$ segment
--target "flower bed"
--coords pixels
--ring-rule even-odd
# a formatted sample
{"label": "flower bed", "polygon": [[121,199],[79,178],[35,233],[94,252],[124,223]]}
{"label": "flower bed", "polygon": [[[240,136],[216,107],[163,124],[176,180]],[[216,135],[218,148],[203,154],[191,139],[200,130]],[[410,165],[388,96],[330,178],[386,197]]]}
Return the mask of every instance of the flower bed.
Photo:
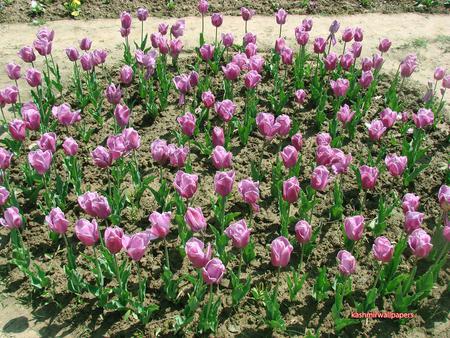
{"label": "flower bed", "polygon": [[[140,331],[152,335],[216,333],[221,336],[276,333],[298,335],[353,333],[372,335],[401,333],[430,319],[429,312],[442,312],[437,300],[445,296],[448,272],[442,269],[448,254],[449,227],[446,220],[449,203],[447,134],[443,96],[450,83],[444,69],[436,68],[433,85],[422,99],[408,82],[418,63],[415,55],[407,55],[394,78],[382,75],[383,60],[389,56],[391,40],[382,39],[373,58],[360,58],[364,35],[362,28],[341,28],[337,21],[332,22],[328,37],[315,37],[312,20],[305,19],[293,33],[282,31],[287,13],[280,9],[275,17],[280,29],[272,51],[258,51],[256,37],[248,31],[242,41],[226,33],[207,43],[202,36],[195,55],[180,59],[184,29],[183,19],[133,42],[128,40],[132,17],[122,12],[120,32],[124,38],[122,64],[112,72],[106,67],[108,54],[85,37],[78,46],[65,49],[74,69],[70,85],[65,87],[52,57],[53,30],[41,28],[32,47],[23,47],[18,54],[27,65],[25,73],[16,63],[7,65],[8,76],[15,81],[24,73],[32,93],[32,102],[22,103],[16,85],[0,90],[1,107],[17,117],[7,124],[9,133],[0,152],[3,186],[0,190],[3,209],[4,276],[9,278],[8,289],[33,295],[34,307],[58,306],[58,323],[75,326],[102,312],[102,324],[89,327],[93,334],[126,335]],[[352,318],[351,312],[414,312],[416,317],[391,323]],[[295,34],[298,45],[292,50],[281,36]],[[217,33],[224,17],[214,13],[210,21]],[[45,60],[43,70],[35,69],[36,51]],[[245,29],[254,12],[243,8]],[[136,14],[141,22],[149,17],[143,8]],[[199,2],[200,13],[207,14],[207,2]]]}

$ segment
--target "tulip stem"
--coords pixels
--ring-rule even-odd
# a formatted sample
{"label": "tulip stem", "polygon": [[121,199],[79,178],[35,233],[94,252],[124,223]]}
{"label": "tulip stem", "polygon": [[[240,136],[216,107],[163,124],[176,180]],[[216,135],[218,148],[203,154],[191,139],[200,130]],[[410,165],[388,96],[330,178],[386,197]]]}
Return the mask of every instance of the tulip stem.
{"label": "tulip stem", "polygon": [[298,270],[300,275],[301,271],[303,262],[304,252],[304,244],[301,244],[301,253],[299,265]]}
{"label": "tulip stem", "polygon": [[166,259],[166,265],[168,270],[170,271],[170,262],[168,249],[168,245],[167,240],[164,240],[164,247]]}
{"label": "tulip stem", "polygon": [[4,124],[6,124],[6,118],[4,114],[3,107],[0,107],[0,109],[3,119]]}
{"label": "tulip stem", "polygon": [[245,34],[247,34],[247,21],[245,21]]}
{"label": "tulip stem", "polygon": [[215,34],[215,44],[217,47],[218,35],[218,27],[216,27]]}
{"label": "tulip stem", "polygon": [[382,268],[382,264],[380,263],[378,263],[378,267],[377,271],[378,270],[375,281],[373,287],[374,288],[376,288],[377,285],[381,274]]}
{"label": "tulip stem", "polygon": [[122,289],[122,285],[120,276],[119,267],[117,259],[116,254],[113,255],[114,259],[114,264],[116,276],[118,284],[120,289]]}
{"label": "tulip stem", "polygon": [[244,250],[240,249],[239,260],[238,276],[238,280],[240,280],[242,266],[243,258],[243,251]]}
{"label": "tulip stem", "polygon": [[273,296],[273,300],[276,300],[277,298],[279,285],[280,279],[281,266],[278,266],[277,274],[277,278],[276,285]]}
{"label": "tulip stem", "polygon": [[144,48],[144,46],[142,46],[143,42],[143,35],[144,27],[144,23],[145,22],[141,21],[141,48],[145,49]]}
{"label": "tulip stem", "polygon": [[281,38],[282,32],[282,26],[280,23],[279,27],[280,25],[279,34],[279,38]]}
{"label": "tulip stem", "polygon": [[213,284],[210,284],[209,291],[209,298],[207,308],[207,314],[206,319],[209,323],[209,314],[212,303],[213,295]]}

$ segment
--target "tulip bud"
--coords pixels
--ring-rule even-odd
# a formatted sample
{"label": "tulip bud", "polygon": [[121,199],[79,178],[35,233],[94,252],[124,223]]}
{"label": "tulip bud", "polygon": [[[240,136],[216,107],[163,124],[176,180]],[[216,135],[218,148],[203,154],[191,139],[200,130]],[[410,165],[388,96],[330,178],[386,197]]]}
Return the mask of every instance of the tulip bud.
{"label": "tulip bud", "polygon": [[200,207],[195,208],[191,207],[188,207],[186,213],[184,217],[184,219],[186,223],[190,228],[190,230],[194,232],[198,232],[202,231],[207,228],[207,223],[202,211]]}
{"label": "tulip bud", "polygon": [[231,171],[222,171],[216,172],[214,179],[214,188],[215,192],[223,197],[225,197],[231,193],[233,186],[235,177],[235,173],[232,169]]}
{"label": "tulip bud", "polygon": [[221,26],[223,22],[223,16],[221,14],[217,13],[213,13],[211,17],[211,22],[213,26],[217,28]]}
{"label": "tulip bud", "polygon": [[341,274],[345,276],[349,276],[355,272],[356,268],[356,260],[354,256],[349,252],[345,250],[340,250],[337,255],[337,259],[339,263],[339,270]]}
{"label": "tulip bud", "polygon": [[271,262],[274,267],[286,267],[289,263],[291,254],[293,250],[293,246],[289,242],[287,238],[283,236],[281,236],[272,241],[271,246]]}
{"label": "tulip bud", "polygon": [[275,15],[276,21],[278,25],[282,25],[286,23],[287,14],[289,14],[282,8],[280,8],[276,13]]}
{"label": "tulip bud", "polygon": [[260,197],[259,186],[259,182],[255,182],[250,179],[244,179],[238,183],[238,190],[241,196],[245,203],[251,205],[253,212],[257,212],[259,211],[259,207],[257,203]]}
{"label": "tulip bud", "polygon": [[213,128],[212,135],[212,142],[215,147],[219,146],[223,146],[225,143],[225,139],[224,132],[222,128],[217,126]]}
{"label": "tulip bud", "polygon": [[356,215],[358,216],[347,217],[345,218],[344,223],[344,229],[347,236],[350,240],[356,241],[361,239],[363,234],[364,226],[364,217],[360,215]]}
{"label": "tulip bud", "polygon": [[140,232],[135,234],[130,237],[130,236],[124,234],[122,237],[122,246],[127,253],[130,258],[134,261],[140,261],[144,254],[150,241],[149,235],[145,232]]}
{"label": "tulip bud", "polygon": [[53,154],[56,150],[56,141],[57,137],[55,133],[51,132],[52,133],[44,133],[37,142],[38,145],[40,149],[44,151],[48,150],[52,152]]}
{"label": "tulip bud", "polygon": [[364,165],[359,168],[359,171],[361,179],[362,189],[374,189],[379,173],[378,168],[374,167],[370,167],[366,165]]}
{"label": "tulip bud", "polygon": [[216,102],[215,105],[215,110],[218,115],[223,121],[228,122],[230,121],[234,114],[236,110],[237,106],[230,100],[226,99],[226,100]]}
{"label": "tulip bud", "polygon": [[411,233],[415,230],[420,228],[422,224],[424,218],[424,214],[416,211],[407,211],[405,214],[405,218],[404,227],[406,232],[410,234]]}
{"label": "tulip bud", "polygon": [[417,211],[418,207],[419,209],[420,201],[420,197],[412,193],[408,193],[406,194],[405,194],[402,200],[402,205],[403,213],[405,214],[409,211]]}
{"label": "tulip bud", "polygon": [[38,174],[42,176],[43,175],[49,170],[52,160],[52,152],[49,150],[41,151],[43,150],[38,150],[36,151],[31,151],[28,155],[28,160],[31,166],[35,169]]}
{"label": "tulip bud", "polygon": [[375,242],[372,247],[372,252],[374,256],[378,261],[386,263],[390,261],[392,258],[394,250],[394,248],[390,241],[386,238],[386,237],[382,236],[375,239]]}
{"label": "tulip bud", "polygon": [[90,40],[87,36],[80,41],[80,49],[84,51],[89,51],[92,45],[92,40]]}
{"label": "tulip bud", "polygon": [[320,165],[314,169],[311,176],[311,187],[316,190],[320,191],[324,191],[326,188],[328,184],[329,176],[329,172],[327,168],[323,165]]}
{"label": "tulip bud", "polygon": [[300,185],[298,180],[296,177],[292,177],[283,182],[282,191],[282,196],[284,200],[290,203],[295,203],[298,199],[300,191]]}
{"label": "tulip bud", "polygon": [[297,241],[301,244],[306,244],[311,238],[312,234],[312,230],[311,226],[308,222],[304,220],[301,220],[295,224],[295,234]]}
{"label": "tulip bud", "polygon": [[401,176],[406,168],[407,164],[407,157],[405,156],[398,156],[395,154],[388,154],[385,159],[385,163],[388,170],[390,174],[394,177]]}
{"label": "tulip bud", "polygon": [[287,169],[289,169],[293,167],[297,164],[298,158],[298,152],[294,146],[288,145],[283,150],[280,154],[282,158],[284,165]]}
{"label": "tulip bud", "polygon": [[291,137],[291,143],[296,149],[296,150],[300,152],[303,146],[303,138],[301,133],[299,132],[295,134]]}

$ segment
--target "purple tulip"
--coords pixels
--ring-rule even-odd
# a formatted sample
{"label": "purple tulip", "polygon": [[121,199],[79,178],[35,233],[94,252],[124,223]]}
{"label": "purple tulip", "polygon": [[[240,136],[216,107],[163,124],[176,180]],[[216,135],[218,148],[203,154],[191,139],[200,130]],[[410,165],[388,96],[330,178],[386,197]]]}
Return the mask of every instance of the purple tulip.
{"label": "purple tulip", "polygon": [[200,47],[199,51],[201,56],[204,61],[208,61],[212,60],[214,56],[214,52],[215,48],[213,45],[209,44],[204,44],[204,45]]}
{"label": "purple tulip", "polygon": [[93,69],[94,65],[92,56],[89,52],[89,54],[83,54],[80,58],[80,62],[83,70],[86,71],[90,71]]}
{"label": "purple tulip", "polygon": [[362,44],[359,42],[354,42],[351,46],[350,52],[353,54],[354,58],[356,58],[360,57],[362,50]]}
{"label": "purple tulip", "polygon": [[380,114],[380,118],[386,128],[391,128],[397,119],[397,112],[393,111],[389,108],[385,108]]}
{"label": "purple tulip", "polygon": [[374,78],[373,75],[373,74],[370,70],[368,71],[363,71],[360,80],[359,78],[359,83],[362,88],[367,89],[371,84]]}
{"label": "purple tulip", "polygon": [[114,115],[119,126],[123,128],[124,127],[128,124],[129,119],[130,115],[130,110],[126,105],[118,104],[117,105],[114,111]]}
{"label": "purple tulip", "polygon": [[92,45],[92,40],[87,37],[84,37],[80,42],[80,49],[84,51],[89,51]]}
{"label": "purple tulip", "polygon": [[340,250],[337,255],[337,259],[339,264],[339,270],[341,274],[345,276],[349,276],[355,272],[356,268],[356,260],[354,256],[349,252],[345,250]]}
{"label": "purple tulip", "polygon": [[35,151],[31,151],[28,155],[28,160],[31,166],[37,171],[39,175],[43,175],[49,170],[52,160],[52,152],[49,150],[41,151],[43,150],[39,150]]}
{"label": "purple tulip", "polygon": [[289,242],[287,238],[283,236],[281,236],[272,241],[271,246],[271,262],[274,267],[286,267],[289,263],[291,254],[293,250],[293,246]]}
{"label": "purple tulip", "polygon": [[42,82],[42,76],[40,72],[37,69],[33,68],[28,68],[25,75],[25,79],[29,85],[30,86],[34,88],[39,86]]}
{"label": "purple tulip", "polygon": [[[444,185],[441,186],[438,193],[438,198],[440,205],[440,206],[443,210],[444,211],[448,211],[450,207],[450,187],[444,184]],[[1,160],[0,162],[1,164]]]}
{"label": "purple tulip", "polygon": [[314,41],[313,47],[314,51],[314,53],[319,54],[323,53],[325,51],[326,45],[326,39],[325,39],[322,37],[317,37]]}
{"label": "purple tulip", "polygon": [[46,39],[37,39],[33,41],[33,46],[36,50],[41,56],[46,56],[51,54],[52,50],[52,41],[50,41]]}
{"label": "purple tulip", "polygon": [[8,129],[13,139],[19,141],[24,141],[26,137],[26,124],[23,120],[15,119],[9,122]]}
{"label": "purple tulip", "polygon": [[405,194],[402,200],[402,205],[403,213],[405,214],[410,211],[417,211],[419,207],[420,203],[420,197],[412,193],[409,193]]}
{"label": "purple tulip", "polygon": [[20,65],[13,63],[8,63],[5,68],[6,70],[7,76],[12,80],[16,80],[20,79],[20,73],[21,69]]}
{"label": "purple tulip", "polygon": [[214,106],[215,100],[215,96],[209,91],[205,91],[207,92],[203,92],[201,98],[202,98],[202,102],[206,108],[210,108]]}
{"label": "purple tulip", "polygon": [[329,71],[333,71],[337,66],[338,56],[336,53],[332,52],[330,52],[323,60],[325,67],[326,70]]}
{"label": "purple tulip", "polygon": [[185,253],[189,260],[195,268],[202,268],[210,261],[212,253],[211,246],[209,243],[205,251],[205,244],[200,240],[194,237],[193,237],[187,241],[185,247]]}
{"label": "purple tulip", "polygon": [[226,228],[224,232],[226,236],[232,240],[232,245],[236,248],[241,249],[246,247],[250,240],[251,229],[248,229],[245,220],[241,219],[241,220],[231,224]]}
{"label": "purple tulip", "polygon": [[182,171],[178,171],[176,174],[175,178],[174,183],[173,183],[176,190],[180,195],[182,197],[187,199],[192,197],[195,193],[197,191],[198,181],[198,176],[194,174],[189,174]]}
{"label": "purple tulip", "polygon": [[415,230],[420,228],[423,222],[424,218],[424,214],[416,211],[407,211],[405,214],[405,220],[404,225],[405,231],[409,234],[413,232]]}
{"label": "purple tulip", "polygon": [[233,186],[235,177],[235,173],[233,169],[229,171],[217,171],[214,177],[214,188],[215,192],[223,197],[225,197],[231,193]]}
{"label": "purple tulip", "polygon": [[374,189],[379,173],[379,171],[377,167],[372,167],[365,165],[364,165],[359,168],[359,171],[361,179],[362,189],[366,190],[367,189],[371,190]]}
{"label": "purple tulip", "polygon": [[311,176],[311,187],[316,190],[320,191],[324,191],[326,188],[328,184],[329,176],[329,172],[327,168],[323,165],[320,165],[314,169]]}
{"label": "purple tulip", "polygon": [[107,249],[113,254],[120,252],[123,246],[122,244],[122,240],[124,235],[124,233],[122,229],[118,227],[108,227],[105,229],[104,238],[104,242]]}
{"label": "purple tulip", "polygon": [[256,117],[256,122],[259,132],[268,140],[269,140],[273,139],[276,135],[280,127],[280,123],[276,123],[274,115],[273,115],[269,113],[259,113]]}
{"label": "purple tulip", "polygon": [[122,132],[122,136],[124,140],[125,144],[126,152],[130,152],[139,148],[141,139],[139,134],[135,129],[131,128],[125,128]]}
{"label": "purple tulip", "polygon": [[49,133],[44,133],[37,142],[38,145],[41,150],[44,151],[48,150],[52,152],[53,154],[56,150],[56,145],[57,137],[55,133],[51,132]]}
{"label": "purple tulip", "polygon": [[74,47],[68,47],[70,48],[66,48],[65,51],[68,58],[71,62],[74,62],[78,60],[80,56],[78,50]]}
{"label": "purple tulip", "polygon": [[161,238],[165,238],[170,230],[171,216],[171,212],[166,212],[160,213],[156,211],[149,215],[149,220],[151,223],[151,228],[146,230],[149,236],[150,240]]}
{"label": "purple tulip", "polygon": [[347,43],[353,40],[354,34],[354,30],[352,29],[354,28],[348,27],[346,28],[345,28],[342,34],[342,40],[346,43]]}
{"label": "purple tulip", "polygon": [[180,168],[184,167],[187,157],[189,153],[189,148],[187,147],[177,147],[173,144],[169,144],[168,147],[169,162],[171,166],[175,167]]}
{"label": "purple tulip", "polygon": [[222,101],[217,101],[215,104],[215,110],[218,115],[223,121],[228,122],[230,121],[234,114],[236,110],[237,106],[230,100],[227,99]]}
{"label": "purple tulip", "polygon": [[395,154],[388,154],[385,159],[385,163],[388,170],[390,174],[394,177],[396,177],[401,176],[406,168],[407,164],[407,157],[405,156],[398,156]]}
{"label": "purple tulip", "polygon": [[203,15],[207,13],[209,6],[208,1],[204,0],[200,0],[197,7],[199,12]]}
{"label": "purple tulip", "polygon": [[179,92],[180,94],[178,103],[180,106],[185,104],[185,96],[191,88],[190,77],[185,74],[181,74],[183,75],[175,76],[173,79],[173,84],[174,82],[176,88]]}
{"label": "purple tulip", "polygon": [[118,159],[122,157],[127,151],[124,138],[123,135],[119,134],[120,135],[112,135],[107,138],[107,146],[109,150],[109,152],[113,161]]}
{"label": "purple tulip", "polygon": [[275,119],[275,124],[279,124],[279,127],[277,131],[278,135],[282,136],[286,136],[289,134],[291,126],[291,120],[288,115],[284,114],[277,116],[276,121]]}
{"label": "purple tulip", "polygon": [[295,35],[297,43],[301,46],[306,46],[306,45],[308,42],[309,38],[309,34],[307,30],[302,26],[299,26],[295,28]]}
{"label": "purple tulip", "polygon": [[258,49],[256,44],[252,43],[248,43],[245,47],[245,53],[248,58],[249,58],[257,54],[257,49]]}
{"label": "purple tulip", "polygon": [[232,58],[232,62],[238,65],[242,69],[240,70],[244,70],[248,69],[248,65],[249,61],[245,53],[236,53]]}
{"label": "purple tulip", "polygon": [[303,138],[301,133],[299,132],[295,134],[291,137],[291,142],[292,146],[293,146],[300,152],[303,146]]}
{"label": "purple tulip", "polygon": [[355,112],[351,110],[349,106],[346,104],[344,104],[338,112],[337,115],[338,120],[341,121],[344,126],[351,122],[355,113]]}
{"label": "purple tulip", "polygon": [[225,48],[229,48],[232,47],[234,41],[234,37],[233,37],[232,33],[222,33],[221,38],[222,36],[222,42]]}
{"label": "purple tulip", "polygon": [[368,72],[366,71],[370,71],[373,67],[373,60],[367,57],[366,57],[362,59],[361,64],[362,70]]}
{"label": "purple tulip", "polygon": [[178,38],[182,36],[183,36],[185,28],[185,20],[183,19],[178,19],[171,27],[171,33],[174,38]]}
{"label": "purple tulip", "polygon": [[305,30],[306,31],[311,31],[311,30],[313,26],[313,22],[311,18],[306,18],[302,20],[302,26]]}
{"label": "purple tulip", "polygon": [[378,261],[386,263],[390,261],[392,258],[394,250],[394,246],[391,243],[386,237],[382,236],[376,238],[374,243],[372,247],[372,252],[374,256]]}
{"label": "purple tulip", "polygon": [[66,138],[62,145],[64,153],[68,156],[74,156],[77,154],[78,150],[78,145],[76,141],[73,138],[69,137],[67,138]]}
{"label": "purple tulip", "polygon": [[25,46],[19,50],[18,55],[23,61],[27,63],[31,63],[35,61],[36,60],[36,56],[32,47],[28,46]]}
{"label": "purple tulip", "polygon": [[281,157],[286,168],[289,169],[293,167],[297,164],[298,158],[298,152],[296,148],[294,146],[288,145],[280,152]]}
{"label": "purple tulip", "polygon": [[182,116],[177,118],[177,121],[180,125],[183,133],[188,136],[191,137],[193,134],[195,130],[196,124],[196,119],[194,115],[189,112],[187,112]]}
{"label": "purple tulip", "polygon": [[288,13],[282,8],[281,8],[275,13],[276,23],[279,25],[284,25],[286,23],[287,15]]}
{"label": "purple tulip", "polygon": [[170,41],[169,46],[169,52],[172,58],[177,58],[178,56],[181,52],[183,48],[183,42],[179,39],[174,39]]}
{"label": "purple tulip", "polygon": [[250,70],[244,77],[244,84],[247,89],[253,89],[261,82],[262,76],[255,70]]}
{"label": "purple tulip", "polygon": [[256,44],[257,40],[257,36],[254,34],[250,32],[248,32],[244,35],[243,40],[243,45],[245,46],[251,43]]}
{"label": "purple tulip", "polygon": [[226,79],[232,81],[236,80],[239,77],[241,69],[240,68],[238,65],[232,62],[231,62],[226,65],[227,66],[222,66],[222,70]]}
{"label": "purple tulip", "polygon": [[344,221],[344,229],[347,236],[350,240],[357,241],[361,239],[363,234],[364,226],[364,217],[360,215],[350,217],[346,217]]}
{"label": "purple tulip", "polygon": [[354,64],[355,60],[353,53],[349,52],[346,53],[340,57],[340,64],[343,69],[347,71],[350,70],[351,66]]}
{"label": "purple tulip", "polygon": [[417,68],[418,64],[417,58],[415,54],[410,54],[401,62],[400,67],[400,74],[402,78],[410,77],[415,70]]}
{"label": "purple tulip", "polygon": [[124,29],[130,29],[131,27],[132,18],[130,13],[125,11],[120,14],[121,27]]}
{"label": "purple tulip", "polygon": [[163,36],[165,36],[167,33],[169,28],[169,24],[165,23],[160,23],[158,26],[158,32]]}
{"label": "purple tulip", "polygon": [[210,260],[209,260],[202,269],[202,276],[205,283],[209,285],[215,284],[219,284],[226,270],[225,266],[223,264],[219,258],[214,258]]}
{"label": "purple tulip", "polygon": [[258,55],[253,55],[255,56],[250,57],[248,61],[248,66],[251,71],[255,71],[260,74],[263,70],[263,69],[265,62],[264,58],[262,56]]}
{"label": "purple tulip", "polygon": [[140,232],[130,236],[123,234],[122,239],[122,245],[123,249],[127,252],[128,256],[134,261],[140,261],[144,255],[148,245],[150,241],[149,235],[145,232]]}
{"label": "purple tulip", "polygon": [[295,94],[294,92],[295,101],[299,104],[303,104],[306,98],[306,91],[302,89],[298,89],[300,90],[296,90]]}
{"label": "purple tulip", "polygon": [[381,40],[379,44],[378,49],[380,52],[385,53],[390,49],[392,42],[386,38],[385,38]]}
{"label": "purple tulip", "polygon": [[387,129],[384,125],[382,121],[378,119],[374,119],[369,125],[368,123],[369,139],[375,142],[379,141]]}
{"label": "purple tulip", "polygon": [[66,219],[64,214],[60,208],[53,208],[50,212],[45,218],[46,223],[48,224],[50,229],[54,232],[59,234],[63,234],[66,233],[69,223],[70,222]]}
{"label": "purple tulip", "polygon": [[342,150],[338,149],[333,149],[332,152],[330,161],[331,169],[332,169],[334,174],[337,175],[337,174],[346,173],[350,164],[352,160],[352,155],[350,154],[345,154]]}
{"label": "purple tulip", "polygon": [[281,55],[282,63],[285,65],[292,65],[294,60],[293,58],[294,54],[292,50],[288,47],[286,47],[281,51]]}
{"label": "purple tulip", "polygon": [[413,120],[417,128],[422,128],[422,129],[433,124],[434,120],[434,115],[431,109],[420,108],[417,113],[418,114],[413,114]]}
{"label": "purple tulip", "polygon": [[96,192],[87,192],[82,195],[78,196],[77,200],[79,205],[84,212],[89,215],[93,217],[98,217],[96,218],[104,219],[108,218],[111,213],[111,209],[108,202],[107,198],[101,195]]}
{"label": "purple tulip", "polygon": [[9,168],[10,167],[11,159],[13,155],[12,153],[5,149],[1,147],[0,148],[0,169],[4,170]]}
{"label": "purple tulip", "polygon": [[10,194],[8,190],[5,187],[1,186],[0,187],[0,206],[4,206],[6,203],[8,199]]}
{"label": "purple tulip", "polygon": [[340,97],[345,96],[349,87],[350,83],[347,79],[340,78],[336,80],[337,81],[331,80],[330,83],[333,93],[336,97]]}
{"label": "purple tulip", "polygon": [[122,92],[120,88],[120,86],[116,86],[115,84],[111,83],[106,89],[104,93],[105,97],[107,98],[108,102],[114,105],[116,105],[120,103],[122,96]]}
{"label": "purple tulip", "polygon": [[434,72],[434,79],[437,81],[439,81],[443,79],[445,75],[446,71],[445,68],[441,67],[437,67]]}
{"label": "purple tulip", "polygon": [[282,194],[283,200],[284,200],[290,203],[295,203],[298,199],[300,191],[300,185],[298,179],[294,176],[283,182],[282,190]]}
{"label": "purple tulip", "polygon": [[98,146],[98,147],[94,149],[95,150],[91,152],[91,156],[93,160],[95,165],[100,168],[105,168],[109,167],[112,163],[112,159],[110,151],[106,148],[102,146]]}
{"label": "purple tulip", "polygon": [[297,240],[300,244],[305,244],[310,241],[312,234],[312,228],[310,224],[306,221],[305,220],[301,220],[296,223],[295,228],[295,236]]}
{"label": "purple tulip", "polygon": [[122,84],[127,85],[131,84],[131,83],[133,79],[133,70],[130,66],[126,65],[124,65],[121,69],[119,75],[120,80]]}
{"label": "purple tulip", "polygon": [[81,110],[72,111],[71,108],[70,104],[66,103],[60,104],[62,105],[52,107],[52,113],[53,117],[57,119],[59,123],[65,126],[68,126],[73,124],[81,120],[81,118],[80,114]]}
{"label": "purple tulip", "polygon": [[227,150],[222,146],[216,146],[213,151],[212,154],[212,162],[215,168],[219,170],[227,168],[230,168],[232,165],[232,160],[233,156],[231,152],[227,152]]}
{"label": "purple tulip", "polygon": [[223,129],[220,127],[215,126],[213,129],[212,134],[212,142],[215,147],[219,146],[223,146],[225,143],[225,138]]}
{"label": "purple tulip", "polygon": [[97,242],[99,238],[99,234],[98,225],[95,219],[90,222],[85,219],[81,219],[76,222],[75,227],[75,232],[77,237],[84,245],[89,246],[93,246]]}
{"label": "purple tulip", "polygon": [[199,232],[205,230],[207,226],[206,218],[204,216],[201,208],[199,207],[195,208],[191,207],[188,207],[184,217],[184,219],[186,223],[189,227],[191,231],[195,232]]}
{"label": "purple tulip", "polygon": [[16,207],[10,207],[5,210],[2,218],[0,218],[0,224],[4,227],[11,230],[11,229],[18,228],[23,224],[23,220],[18,208]]}
{"label": "purple tulip", "polygon": [[240,11],[242,19],[245,21],[247,21],[251,20],[252,17],[256,14],[255,10],[244,7],[241,7]]}
{"label": "purple tulip", "polygon": [[238,191],[240,194],[244,202],[248,204],[252,207],[253,212],[259,212],[259,206],[257,203],[260,198],[259,183],[260,182],[256,182],[252,181],[249,177],[249,179],[245,179],[239,182],[238,185]]}
{"label": "purple tulip", "polygon": [[414,255],[418,258],[423,258],[427,256],[431,251],[433,246],[431,243],[431,237],[422,229],[416,229],[409,235],[408,240],[408,244],[410,248]]}
{"label": "purple tulip", "polygon": [[222,14],[218,13],[213,13],[211,16],[211,22],[213,26],[217,28],[221,26],[223,22],[223,18]]}
{"label": "purple tulip", "polygon": [[281,54],[282,50],[286,47],[286,42],[284,38],[280,37],[281,38],[277,38],[275,44],[275,51],[277,54]]}
{"label": "purple tulip", "polygon": [[138,20],[142,22],[147,20],[149,14],[147,9],[145,8],[138,8],[137,13]]}

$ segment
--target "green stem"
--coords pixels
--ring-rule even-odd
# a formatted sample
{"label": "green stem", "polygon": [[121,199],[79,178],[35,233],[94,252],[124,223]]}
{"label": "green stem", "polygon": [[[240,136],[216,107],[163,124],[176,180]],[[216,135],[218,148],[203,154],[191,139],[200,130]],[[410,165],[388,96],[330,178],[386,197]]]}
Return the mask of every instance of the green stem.
{"label": "green stem", "polygon": [[166,261],[166,265],[168,270],[170,271],[170,262],[168,250],[168,245],[167,240],[164,240],[164,246]]}

